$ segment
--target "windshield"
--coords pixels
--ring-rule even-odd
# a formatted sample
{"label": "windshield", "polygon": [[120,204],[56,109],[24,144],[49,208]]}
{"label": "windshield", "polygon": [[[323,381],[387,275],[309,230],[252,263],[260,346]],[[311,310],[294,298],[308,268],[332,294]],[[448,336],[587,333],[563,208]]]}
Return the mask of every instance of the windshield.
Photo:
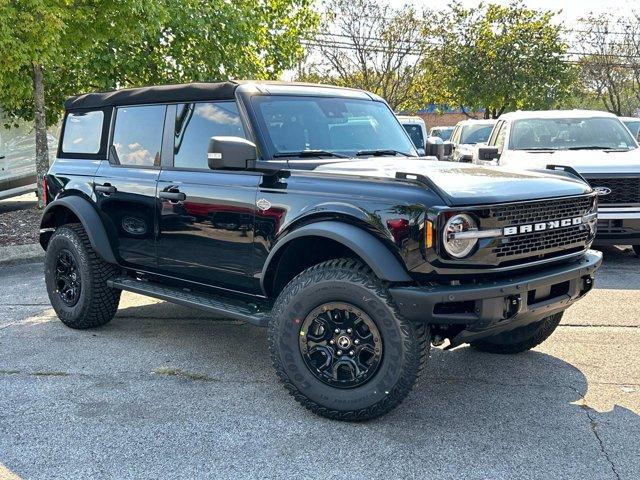
{"label": "windshield", "polygon": [[636,121],[627,121],[623,122],[635,138],[640,139],[640,120]]}
{"label": "windshield", "polygon": [[421,126],[416,124],[404,124],[402,125],[409,135],[413,143],[416,148],[425,148],[425,141],[422,130]]}
{"label": "windshield", "polygon": [[431,131],[430,135],[432,136],[436,136],[440,138],[444,141],[446,141],[450,140],[452,134],[454,129],[455,128],[451,127],[449,128],[433,128]]}
{"label": "windshield", "polygon": [[514,121],[510,137],[510,148],[514,150],[534,150],[595,149],[616,149],[629,150],[637,147],[628,131],[618,119],[602,117],[593,118],[564,118],[542,119],[525,119]]}
{"label": "windshield", "polygon": [[307,156],[346,156],[351,157],[371,153],[372,156],[378,151],[393,154],[416,156],[417,152],[407,134],[386,104],[378,101],[329,97],[295,96],[254,96],[251,100],[261,129],[272,152],[272,157],[296,156],[301,152],[307,152]]}
{"label": "windshield", "polygon": [[487,141],[491,132],[493,128],[493,124],[472,124],[470,125],[466,125],[462,127],[460,143],[465,144],[470,144],[483,143]]}

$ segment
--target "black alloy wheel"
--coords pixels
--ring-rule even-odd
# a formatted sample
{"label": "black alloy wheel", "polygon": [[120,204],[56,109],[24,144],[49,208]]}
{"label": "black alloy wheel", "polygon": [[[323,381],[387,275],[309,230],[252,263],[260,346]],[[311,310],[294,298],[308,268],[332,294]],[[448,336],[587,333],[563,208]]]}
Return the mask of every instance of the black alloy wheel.
{"label": "black alloy wheel", "polygon": [[46,247],[44,265],[45,283],[49,299],[54,310],[62,322],[72,328],[83,329],[103,326],[113,318],[117,310],[121,291],[109,288],[108,281],[119,273],[118,266],[104,262],[94,251],[86,232],[81,224],[65,224],[55,229]]}
{"label": "black alloy wheel", "polygon": [[299,347],[305,363],[313,375],[325,384],[339,388],[353,388],[363,385],[375,374],[382,360],[383,350],[381,335],[374,321],[363,311],[348,303],[323,303],[308,314],[300,327]]}
{"label": "black alloy wheel", "polygon": [[65,305],[69,307],[73,307],[77,304],[80,297],[82,287],[80,271],[74,256],[68,249],[61,249],[58,253],[56,260],[55,271],[55,280],[56,290],[60,298]]}

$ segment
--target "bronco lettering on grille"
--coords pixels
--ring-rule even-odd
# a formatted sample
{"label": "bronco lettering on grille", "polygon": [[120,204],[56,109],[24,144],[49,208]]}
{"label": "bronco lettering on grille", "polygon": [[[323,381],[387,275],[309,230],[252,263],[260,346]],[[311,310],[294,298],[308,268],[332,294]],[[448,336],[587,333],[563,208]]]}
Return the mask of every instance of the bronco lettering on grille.
{"label": "bronco lettering on grille", "polygon": [[528,233],[537,232],[571,226],[579,225],[583,223],[583,217],[575,217],[559,220],[548,221],[536,223],[505,227],[502,232],[506,236]]}

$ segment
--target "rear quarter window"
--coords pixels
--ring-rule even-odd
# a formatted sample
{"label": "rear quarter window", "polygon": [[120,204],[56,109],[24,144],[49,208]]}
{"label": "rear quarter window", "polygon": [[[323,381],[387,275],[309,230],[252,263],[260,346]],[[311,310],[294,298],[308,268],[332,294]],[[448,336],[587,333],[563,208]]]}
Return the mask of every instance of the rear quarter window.
{"label": "rear quarter window", "polygon": [[104,111],[98,111],[76,112],[70,112],[66,118],[64,128],[64,135],[62,141],[62,150],[64,153],[81,154],[96,154],[100,151],[104,117]]}

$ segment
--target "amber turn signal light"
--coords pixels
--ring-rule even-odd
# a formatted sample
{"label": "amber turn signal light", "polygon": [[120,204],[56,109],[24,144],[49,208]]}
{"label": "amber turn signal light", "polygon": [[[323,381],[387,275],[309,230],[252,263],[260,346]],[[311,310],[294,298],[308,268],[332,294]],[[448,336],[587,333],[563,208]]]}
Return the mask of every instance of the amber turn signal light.
{"label": "amber turn signal light", "polygon": [[425,244],[426,248],[431,248],[433,245],[433,223],[430,221],[426,221],[425,224]]}

